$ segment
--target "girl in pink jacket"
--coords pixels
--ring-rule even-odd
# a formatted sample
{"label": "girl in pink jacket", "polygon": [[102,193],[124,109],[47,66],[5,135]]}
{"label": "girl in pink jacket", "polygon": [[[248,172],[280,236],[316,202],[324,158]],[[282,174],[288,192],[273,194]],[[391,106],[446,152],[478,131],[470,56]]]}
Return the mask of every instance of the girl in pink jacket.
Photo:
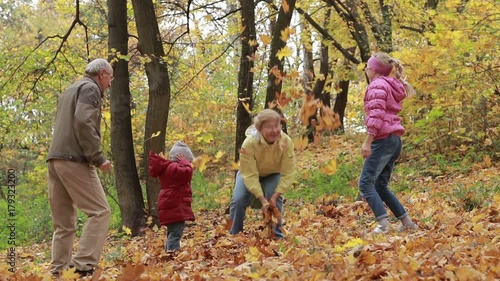
{"label": "girl in pink jacket", "polygon": [[194,155],[185,143],[178,141],[174,145],[170,151],[170,159],[166,159],[152,152],[149,155],[149,175],[154,178],[159,177],[161,188],[158,198],[158,213],[160,224],[167,226],[167,240],[164,247],[166,251],[174,251],[180,249],[180,240],[182,236],[185,225],[185,221],[194,221],[195,217],[191,207],[192,195],[191,183],[193,171],[191,164]]}
{"label": "girl in pink jacket", "polygon": [[360,193],[367,202],[372,210],[377,221],[377,226],[372,233],[387,233],[389,221],[384,203],[401,222],[400,231],[416,229],[417,225],[411,220],[401,203],[388,187],[389,180],[394,167],[395,162],[399,156],[402,148],[401,136],[406,132],[398,115],[401,109],[403,99],[415,93],[414,89],[405,81],[404,68],[398,60],[384,53],[375,53],[368,61],[365,71],[370,82],[367,88],[364,99],[364,106],[366,117],[367,136],[362,146],[362,155],[365,160],[359,182]]}

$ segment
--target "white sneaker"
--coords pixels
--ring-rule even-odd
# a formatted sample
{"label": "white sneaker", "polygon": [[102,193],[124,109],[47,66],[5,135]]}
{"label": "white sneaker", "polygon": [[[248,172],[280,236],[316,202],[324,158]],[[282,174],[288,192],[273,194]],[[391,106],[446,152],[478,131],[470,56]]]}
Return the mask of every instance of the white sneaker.
{"label": "white sneaker", "polygon": [[372,233],[377,234],[383,234],[388,232],[388,226],[384,226],[379,224],[378,223],[376,227],[372,232]]}
{"label": "white sneaker", "polygon": [[418,229],[418,225],[414,223],[410,223],[412,224],[402,225],[398,228],[398,232],[413,231]]}

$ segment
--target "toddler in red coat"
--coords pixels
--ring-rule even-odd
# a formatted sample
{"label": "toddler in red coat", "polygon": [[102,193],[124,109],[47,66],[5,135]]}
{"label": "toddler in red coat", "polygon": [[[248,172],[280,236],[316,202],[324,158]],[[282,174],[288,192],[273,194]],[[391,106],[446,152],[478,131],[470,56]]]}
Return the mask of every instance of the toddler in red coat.
{"label": "toddler in red coat", "polygon": [[178,141],[174,145],[170,151],[170,159],[166,159],[161,156],[150,151],[149,156],[149,175],[154,178],[159,177],[161,188],[158,198],[158,213],[160,224],[167,226],[167,239],[165,246],[165,251],[174,251],[180,249],[180,240],[182,236],[185,225],[185,221],[194,221],[195,217],[191,207],[192,197],[191,183],[193,171],[191,163],[194,157],[190,149],[184,142]]}

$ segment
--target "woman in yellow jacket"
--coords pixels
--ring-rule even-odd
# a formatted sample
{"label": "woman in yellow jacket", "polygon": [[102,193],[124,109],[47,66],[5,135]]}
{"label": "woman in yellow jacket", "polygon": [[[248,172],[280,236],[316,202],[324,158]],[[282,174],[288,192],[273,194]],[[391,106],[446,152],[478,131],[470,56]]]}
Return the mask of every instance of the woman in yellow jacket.
{"label": "woman in yellow jacket", "polygon": [[[232,198],[230,204],[230,216],[232,220],[232,225],[230,231],[231,234],[237,234],[243,230],[243,223],[245,216],[246,208],[248,207],[253,196],[259,200],[262,205],[263,210],[272,207],[276,207],[282,213],[283,202],[281,195],[287,191],[293,183],[296,170],[296,162],[294,148],[292,139],[281,130],[281,116],[275,111],[271,109],[265,109],[258,114],[254,120],[254,128],[247,130],[247,137],[243,143],[240,152],[240,168],[237,174]],[[284,237],[281,227],[281,218],[273,230],[275,237],[280,238]]]}

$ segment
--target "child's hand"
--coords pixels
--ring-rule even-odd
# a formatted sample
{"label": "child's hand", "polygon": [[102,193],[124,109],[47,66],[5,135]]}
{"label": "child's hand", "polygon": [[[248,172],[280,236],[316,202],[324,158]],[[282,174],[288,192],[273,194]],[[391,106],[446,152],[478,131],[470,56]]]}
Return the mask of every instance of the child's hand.
{"label": "child's hand", "polygon": [[179,153],[175,155],[178,161],[185,160],[186,158],[184,154],[180,153]]}

